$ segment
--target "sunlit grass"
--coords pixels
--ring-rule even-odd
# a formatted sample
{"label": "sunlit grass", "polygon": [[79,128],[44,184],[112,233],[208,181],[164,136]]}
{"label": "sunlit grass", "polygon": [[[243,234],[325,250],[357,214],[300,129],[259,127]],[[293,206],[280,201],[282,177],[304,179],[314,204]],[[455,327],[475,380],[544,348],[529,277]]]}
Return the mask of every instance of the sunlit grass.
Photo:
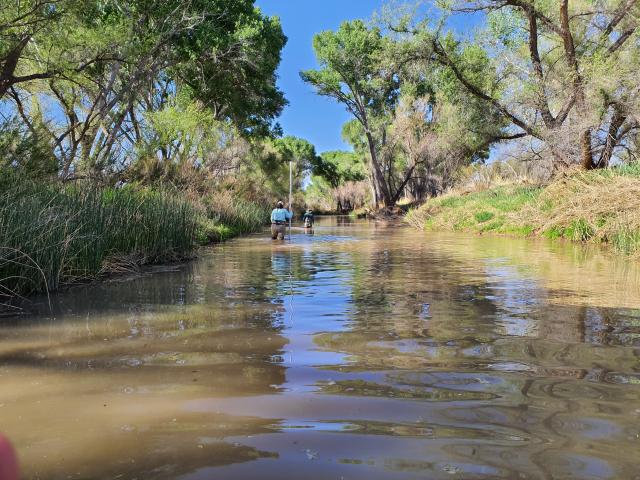
{"label": "sunlit grass", "polygon": [[615,168],[585,172],[576,172],[560,177],[546,187],[517,184],[503,185],[477,191],[451,192],[442,197],[432,199],[418,209],[411,211],[407,216],[407,221],[416,227],[429,230],[447,230],[505,234],[521,236],[542,235],[551,238],[563,238],[578,242],[592,241],[611,244],[618,252],[632,255],[640,253],[640,164],[636,163]]}

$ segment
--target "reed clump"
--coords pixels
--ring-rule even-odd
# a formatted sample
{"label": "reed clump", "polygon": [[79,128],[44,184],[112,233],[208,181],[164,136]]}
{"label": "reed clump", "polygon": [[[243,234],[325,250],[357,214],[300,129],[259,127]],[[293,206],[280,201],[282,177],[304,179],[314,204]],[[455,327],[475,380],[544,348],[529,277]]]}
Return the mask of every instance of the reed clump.
{"label": "reed clump", "polygon": [[162,192],[129,188],[97,188],[89,186],[65,186],[57,184],[47,184],[6,175],[0,181],[0,303],[6,303],[13,297],[55,290],[61,285],[93,278],[109,272],[130,270],[144,263],[172,261],[192,256],[199,214],[189,202]]}
{"label": "reed clump", "polygon": [[240,198],[229,191],[214,192],[207,195],[200,201],[204,216],[201,221],[198,232],[198,243],[205,244],[211,242],[222,241],[241,234],[260,231],[269,220],[270,216],[270,209],[265,205]]}
{"label": "reed clump", "polygon": [[499,184],[489,188],[484,187],[476,191],[453,191],[430,200],[407,215],[406,220],[415,227],[423,229],[471,231],[469,232],[544,236],[550,238],[563,238],[578,242],[595,242],[608,244],[621,253],[640,257],[640,163],[596,171],[570,171],[545,186],[537,186],[526,183]]}

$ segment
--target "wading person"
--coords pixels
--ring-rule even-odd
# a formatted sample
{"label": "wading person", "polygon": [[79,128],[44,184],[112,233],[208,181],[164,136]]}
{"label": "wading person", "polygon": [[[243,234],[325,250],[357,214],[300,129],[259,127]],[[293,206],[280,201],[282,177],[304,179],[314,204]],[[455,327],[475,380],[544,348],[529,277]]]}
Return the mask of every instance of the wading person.
{"label": "wading person", "polygon": [[283,241],[285,235],[287,222],[293,217],[293,213],[288,210],[284,208],[284,205],[282,201],[278,201],[276,206],[273,210],[271,214],[271,235],[272,239],[282,239]]}
{"label": "wading person", "polygon": [[314,221],[314,217],[313,213],[311,209],[307,209],[303,216],[303,221],[305,230],[306,229],[312,229],[313,227]]}

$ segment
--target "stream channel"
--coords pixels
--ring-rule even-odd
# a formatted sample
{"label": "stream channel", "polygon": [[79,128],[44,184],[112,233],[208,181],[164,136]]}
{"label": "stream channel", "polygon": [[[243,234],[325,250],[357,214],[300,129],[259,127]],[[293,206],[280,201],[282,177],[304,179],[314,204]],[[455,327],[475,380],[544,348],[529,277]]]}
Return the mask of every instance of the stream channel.
{"label": "stream channel", "polygon": [[291,241],[273,242],[265,232],[204,249],[197,260],[182,265],[157,267],[139,275],[74,288],[33,305],[41,313],[0,320],[0,429],[16,446],[25,479],[345,479],[640,479],[640,264],[596,248],[550,241],[417,232],[412,229],[341,217],[320,217],[312,236],[294,228]]}

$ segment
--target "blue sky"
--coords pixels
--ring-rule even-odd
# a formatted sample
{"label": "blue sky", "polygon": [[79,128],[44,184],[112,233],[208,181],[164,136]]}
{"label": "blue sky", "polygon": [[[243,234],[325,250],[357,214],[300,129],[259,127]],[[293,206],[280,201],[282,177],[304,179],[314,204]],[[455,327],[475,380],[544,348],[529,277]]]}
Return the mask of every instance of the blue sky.
{"label": "blue sky", "polygon": [[[342,105],[329,98],[317,96],[310,86],[302,83],[298,71],[317,67],[312,47],[312,38],[315,33],[328,29],[336,30],[342,21],[359,18],[368,19],[386,3],[382,0],[257,0],[256,4],[266,14],[280,17],[284,32],[289,39],[283,51],[278,83],[290,103],[285,109],[279,120],[285,135],[294,135],[305,139],[314,144],[319,153],[330,150],[351,148],[342,141],[341,134],[342,125],[351,118]],[[465,30],[472,27],[475,22],[467,17],[457,19],[451,24],[458,30]]]}

